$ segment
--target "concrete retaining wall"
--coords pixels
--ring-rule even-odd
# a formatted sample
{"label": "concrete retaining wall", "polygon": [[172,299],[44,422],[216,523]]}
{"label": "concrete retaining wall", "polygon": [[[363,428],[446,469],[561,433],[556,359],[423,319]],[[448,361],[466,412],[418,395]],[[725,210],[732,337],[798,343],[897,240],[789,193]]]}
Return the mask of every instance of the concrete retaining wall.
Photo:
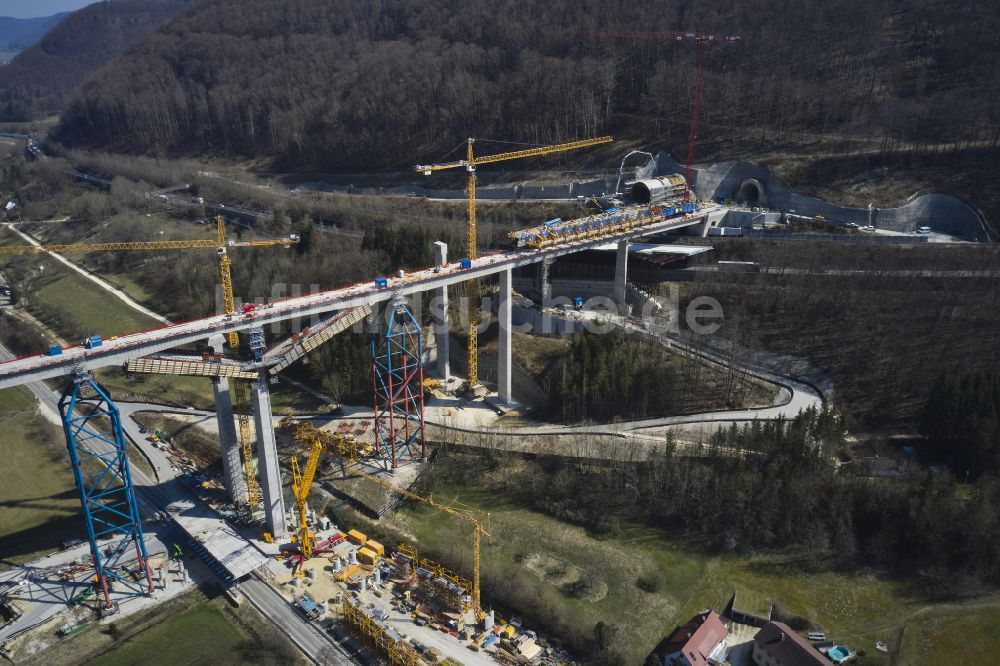
{"label": "concrete retaining wall", "polygon": [[[796,194],[765,168],[749,162],[731,161],[698,168],[694,176],[694,190],[701,199],[738,199],[742,187],[749,181],[757,183],[763,190],[759,205],[807,216],[821,215],[830,220],[868,224],[869,212],[866,208],[855,208],[837,205],[817,198]],[[876,211],[872,221],[878,228],[911,233],[921,226],[929,226],[934,231],[981,241],[988,241],[988,232],[975,210],[959,199],[945,194],[928,193],[913,195],[898,207],[882,207]],[[670,160],[664,160],[664,167],[671,168]]]}

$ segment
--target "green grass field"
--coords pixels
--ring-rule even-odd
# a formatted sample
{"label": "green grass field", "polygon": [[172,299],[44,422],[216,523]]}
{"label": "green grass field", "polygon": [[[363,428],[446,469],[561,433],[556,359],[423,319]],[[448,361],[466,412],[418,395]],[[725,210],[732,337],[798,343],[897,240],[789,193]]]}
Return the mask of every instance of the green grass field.
{"label": "green grass field", "polygon": [[[704,608],[725,610],[736,588],[753,599],[777,601],[788,612],[806,617],[825,628],[829,636],[868,653],[865,664],[881,664],[873,642],[884,639],[895,649],[893,637],[906,627],[901,663],[945,664],[950,650],[963,647],[967,656],[972,651],[987,663],[1000,644],[991,628],[1000,617],[1000,599],[945,616],[944,625],[934,621],[936,614],[913,585],[862,572],[804,573],[793,558],[774,554],[745,557],[704,553],[697,545],[646,526],[623,525],[618,538],[596,540],[586,530],[503,500],[502,496],[465,487],[437,482],[432,489],[435,499],[464,505],[490,515],[484,522],[493,538],[484,538],[482,552],[484,603],[489,604],[490,586],[518,591],[539,617],[552,618],[550,631],[560,636],[589,638],[597,621],[618,627],[614,646],[624,663],[639,663],[673,628]],[[415,534],[426,550],[449,554],[445,565],[471,572],[471,526],[421,505],[405,504],[392,520],[399,529]],[[658,581],[653,593],[638,587],[639,578]]]}
{"label": "green grass field", "polygon": [[1000,620],[1000,605],[994,600],[994,607],[978,607],[974,604],[948,611],[935,611],[926,613],[918,620],[907,624],[897,664],[987,664],[996,663],[998,643],[996,628]]}
{"label": "green grass field", "polygon": [[237,664],[242,662],[238,648],[246,636],[224,616],[222,612],[210,603],[202,602],[143,631],[87,663],[93,666],[123,666],[137,664],[148,666],[175,666],[181,664]]}
{"label": "green grass field", "polygon": [[[38,255],[16,255],[3,258],[3,268],[12,282],[30,285],[26,295],[22,294],[21,300],[45,325],[69,340],[74,341],[87,335],[98,334],[107,337],[124,333],[145,330],[160,325],[156,320],[139,312],[87,279],[51,257]],[[4,245],[24,245],[24,241],[7,231],[0,240]]]}
{"label": "green grass field", "polygon": [[83,537],[83,526],[81,512],[72,472],[66,458],[60,430],[46,424],[42,425],[35,411],[35,400],[25,388],[0,389],[0,419],[3,423],[3,434],[0,438],[0,503],[0,566],[27,561],[40,553],[57,549],[63,540]]}
{"label": "green grass field", "polygon": [[71,337],[74,331],[77,335],[99,334],[108,337],[119,334],[144,330],[162,325],[160,322],[139,312],[75,272],[67,272],[63,275],[43,285],[36,291],[34,298],[43,301],[69,316],[80,325],[73,331],[59,331]]}

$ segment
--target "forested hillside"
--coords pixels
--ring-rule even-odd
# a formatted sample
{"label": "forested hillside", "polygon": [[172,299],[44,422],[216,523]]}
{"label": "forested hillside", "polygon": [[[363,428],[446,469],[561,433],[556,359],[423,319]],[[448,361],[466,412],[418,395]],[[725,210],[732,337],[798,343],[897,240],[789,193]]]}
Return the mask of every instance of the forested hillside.
{"label": "forested hillside", "polygon": [[697,47],[692,43],[599,38],[594,31],[612,28],[639,30],[693,30],[742,36],[740,43],[707,48],[702,140],[799,135],[818,138],[849,135],[873,140],[887,152],[908,146],[938,149],[997,144],[1000,123],[1000,70],[997,66],[1000,16],[989,0],[872,3],[861,0],[757,0],[659,4],[571,0],[399,0],[393,3],[340,0],[205,0],[182,13],[87,82],[69,103],[58,135],[65,143],[121,151],[271,156],[300,166],[365,167],[406,164],[443,152],[468,135],[541,143],[609,131],[680,146],[687,133]]}
{"label": "forested hillside", "polygon": [[144,33],[160,24],[193,0],[117,0],[111,3],[97,2],[66,17],[38,42],[15,57],[10,64],[0,68],[0,121],[21,121],[35,118],[60,110],[66,94],[102,65],[121,54]]}

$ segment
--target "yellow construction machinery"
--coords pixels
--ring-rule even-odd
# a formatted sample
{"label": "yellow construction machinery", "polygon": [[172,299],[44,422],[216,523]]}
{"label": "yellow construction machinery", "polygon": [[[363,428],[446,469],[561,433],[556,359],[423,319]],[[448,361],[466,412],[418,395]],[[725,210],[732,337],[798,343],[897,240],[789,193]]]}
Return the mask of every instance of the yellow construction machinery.
{"label": "yellow construction machinery", "polygon": [[[474,138],[467,139],[467,159],[434,165],[419,165],[415,167],[416,171],[429,175],[437,171],[464,167],[467,172],[467,246],[468,258],[477,259],[476,185],[477,181],[476,170],[477,165],[531,157],[537,157],[612,142],[612,136],[600,137],[485,156],[475,156],[473,150]],[[475,278],[466,281],[466,292],[468,312],[468,389],[474,393],[478,386],[478,347],[479,295]]]}
{"label": "yellow construction machinery", "polygon": [[[325,449],[349,459],[356,459],[357,454],[365,445],[359,443],[351,437],[318,429],[310,421],[301,421],[295,424],[295,439],[308,446],[309,454],[304,473],[300,473],[297,458],[292,456],[292,490],[298,504],[299,516],[298,552],[299,560],[298,573],[302,570],[301,564],[312,555],[320,553],[315,549],[314,536],[308,524],[306,501],[313,480],[320,455]],[[472,584],[472,594],[476,610],[480,611],[480,547],[482,534],[490,536],[480,521],[469,513],[441,503],[390,483],[379,477],[355,468],[350,472],[375,483],[390,491],[427,504],[437,509],[470,522],[474,528],[473,551],[474,576]],[[294,422],[286,416],[278,426],[283,429],[290,428]]]}
{"label": "yellow construction machinery", "polygon": [[[292,492],[297,504],[298,514],[297,550],[291,551],[295,569],[295,575],[304,576],[304,563],[313,556],[327,551],[316,547],[315,536],[308,519],[307,501],[319,461],[320,456],[325,449],[350,461],[356,460],[361,446],[352,438],[318,429],[309,421],[302,421],[295,424],[295,440],[307,446],[308,456],[304,471],[300,468],[297,455],[291,456]],[[289,416],[284,418],[278,428],[289,428],[293,423]]]}
{"label": "yellow construction machinery", "polygon": [[[222,217],[218,215],[216,239],[105,242],[88,244],[63,244],[16,246],[0,246],[0,255],[118,251],[150,251],[204,249],[215,249],[220,260],[220,280],[223,287],[225,314],[232,315],[236,314],[228,249],[235,247],[258,247],[280,245],[286,246],[299,242],[298,236],[292,235],[287,238],[246,241],[233,241],[226,238],[225,223]],[[245,382],[234,380],[234,405],[238,420],[248,496],[248,504],[251,510],[261,504],[262,496],[253,466],[252,451],[252,440],[249,412],[249,394]],[[238,349],[240,336],[234,330],[227,338],[232,350]]]}

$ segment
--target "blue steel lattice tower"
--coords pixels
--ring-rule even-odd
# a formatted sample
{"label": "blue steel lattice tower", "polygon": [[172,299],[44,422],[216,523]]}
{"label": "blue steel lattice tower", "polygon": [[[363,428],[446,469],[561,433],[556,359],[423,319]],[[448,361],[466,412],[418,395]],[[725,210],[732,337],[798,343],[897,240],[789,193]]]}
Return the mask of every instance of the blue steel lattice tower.
{"label": "blue steel lattice tower", "polygon": [[[375,445],[378,453],[391,469],[395,469],[405,454],[414,457],[413,447],[419,443],[421,460],[425,457],[424,442],[422,343],[422,330],[404,298],[396,297],[388,306],[389,312],[384,335],[373,325],[371,342],[373,362],[374,422]],[[373,322],[379,322],[382,318],[373,315]]]}
{"label": "blue steel lattice tower", "polygon": [[127,454],[127,449],[118,409],[103,387],[98,384],[89,373],[77,373],[67,387],[59,402],[64,432],[82,505],[91,551],[98,582],[104,595],[104,608],[112,609],[111,590],[114,581],[132,592],[153,594],[153,586]]}

